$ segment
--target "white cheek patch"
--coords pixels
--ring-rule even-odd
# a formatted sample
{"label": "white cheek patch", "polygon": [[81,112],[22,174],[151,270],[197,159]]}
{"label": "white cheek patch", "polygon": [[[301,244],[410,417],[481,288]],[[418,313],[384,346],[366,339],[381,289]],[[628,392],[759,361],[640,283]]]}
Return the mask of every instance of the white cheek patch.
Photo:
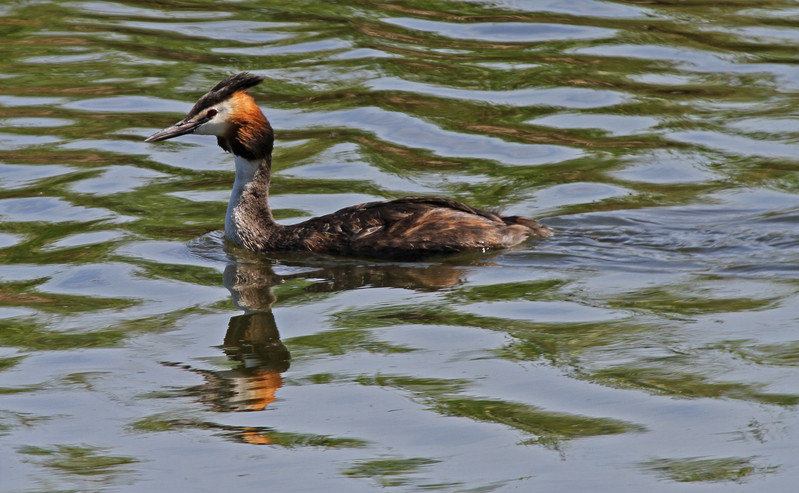
{"label": "white cheek patch", "polygon": [[212,119],[198,127],[194,133],[202,135],[209,135],[222,136],[226,134],[229,126],[228,121],[230,116],[231,108],[230,104],[228,102],[224,102],[213,107],[217,110],[217,114]]}
{"label": "white cheek patch", "polygon": [[198,127],[194,133],[202,135],[211,135],[220,136],[225,135],[228,126],[226,122],[222,121],[218,121],[216,117],[208,122]]}

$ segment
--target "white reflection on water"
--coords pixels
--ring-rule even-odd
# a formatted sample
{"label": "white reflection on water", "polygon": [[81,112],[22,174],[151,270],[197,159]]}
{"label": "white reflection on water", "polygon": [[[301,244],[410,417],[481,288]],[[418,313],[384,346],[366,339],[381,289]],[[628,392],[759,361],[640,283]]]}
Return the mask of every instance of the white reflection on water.
{"label": "white reflection on water", "polygon": [[273,42],[290,38],[294,34],[278,31],[292,26],[290,24],[279,23],[250,22],[238,20],[229,21],[208,21],[187,23],[126,21],[120,24],[126,27],[145,30],[164,31],[170,33],[179,33],[187,36],[208,38],[218,40],[228,40],[252,44]]}
{"label": "white reflection on water", "polygon": [[583,128],[600,129],[614,136],[640,134],[647,131],[658,124],[658,120],[654,117],[621,115],[584,114],[572,113],[548,115],[547,116],[525,122],[534,125],[557,128]]}
{"label": "white reflection on water", "polygon": [[579,26],[563,24],[503,22],[489,23],[451,23],[409,18],[390,17],[382,19],[383,22],[416,30],[433,32],[451,38],[488,41],[493,42],[537,42],[557,40],[596,39],[612,37],[616,35],[616,30],[587,26]]}
{"label": "white reflection on water", "polygon": [[504,164],[520,166],[559,162],[578,158],[584,153],[576,148],[555,145],[525,144],[505,141],[496,137],[476,134],[466,134],[442,129],[435,125],[399,112],[388,111],[373,107],[348,110],[294,114],[292,119],[273,120],[273,126],[278,121],[284,124],[278,128],[312,127],[317,126],[354,128],[364,131],[372,132],[382,140],[404,146],[433,150],[438,156],[475,158],[496,160]]}
{"label": "white reflection on water", "polygon": [[579,88],[532,88],[498,91],[477,90],[433,85],[391,77],[383,77],[365,82],[372,91],[405,91],[413,93],[460,100],[478,101],[496,105],[507,105],[523,107],[528,106],[551,106],[581,109],[607,107],[621,104],[629,100],[630,96],[617,91]]}
{"label": "white reflection on water", "polygon": [[0,199],[0,216],[7,221],[21,222],[40,221],[51,223],[74,221],[91,221],[112,219],[117,223],[134,219],[121,216],[111,211],[98,208],[90,208],[73,205],[64,200],[52,197],[28,197],[30,198]]}

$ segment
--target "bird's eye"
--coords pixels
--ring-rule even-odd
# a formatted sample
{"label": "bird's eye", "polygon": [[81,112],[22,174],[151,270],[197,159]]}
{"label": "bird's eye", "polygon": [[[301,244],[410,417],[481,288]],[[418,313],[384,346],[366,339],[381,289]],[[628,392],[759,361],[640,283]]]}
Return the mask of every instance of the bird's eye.
{"label": "bird's eye", "polygon": [[218,114],[218,111],[215,109],[211,109],[207,112],[206,116],[209,118],[212,118]]}

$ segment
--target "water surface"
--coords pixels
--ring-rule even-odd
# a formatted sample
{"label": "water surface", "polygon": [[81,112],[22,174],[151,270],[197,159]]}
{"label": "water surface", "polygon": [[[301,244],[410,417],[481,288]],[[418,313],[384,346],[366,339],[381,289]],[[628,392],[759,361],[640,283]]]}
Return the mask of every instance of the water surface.
{"label": "water surface", "polygon": [[[0,7],[0,28],[6,48],[0,83],[0,471],[3,491],[226,491],[245,488],[296,491],[440,490],[445,491],[793,491],[797,480],[799,345],[799,201],[796,46],[799,11],[792,2],[745,3],[576,1],[218,2],[11,1]],[[277,218],[288,223],[363,201],[417,194],[445,195],[479,206],[540,218],[558,231],[556,237],[497,252],[464,254],[410,264],[309,255],[253,255],[225,244],[220,233],[233,176],[232,161],[210,137],[194,136],[148,145],[143,138],[179,119],[200,95],[225,76],[243,69],[268,78],[252,92],[277,131],[272,201]]]}

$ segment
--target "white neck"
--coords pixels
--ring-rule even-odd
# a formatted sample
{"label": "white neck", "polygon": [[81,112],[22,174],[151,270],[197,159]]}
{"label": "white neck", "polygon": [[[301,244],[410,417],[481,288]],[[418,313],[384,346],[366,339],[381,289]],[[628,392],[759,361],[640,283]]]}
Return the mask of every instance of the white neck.
{"label": "white neck", "polygon": [[229,240],[242,245],[241,230],[242,221],[241,212],[242,196],[248,185],[252,183],[258,170],[262,163],[262,160],[249,160],[234,154],[235,162],[235,179],[225,218],[225,235]]}

